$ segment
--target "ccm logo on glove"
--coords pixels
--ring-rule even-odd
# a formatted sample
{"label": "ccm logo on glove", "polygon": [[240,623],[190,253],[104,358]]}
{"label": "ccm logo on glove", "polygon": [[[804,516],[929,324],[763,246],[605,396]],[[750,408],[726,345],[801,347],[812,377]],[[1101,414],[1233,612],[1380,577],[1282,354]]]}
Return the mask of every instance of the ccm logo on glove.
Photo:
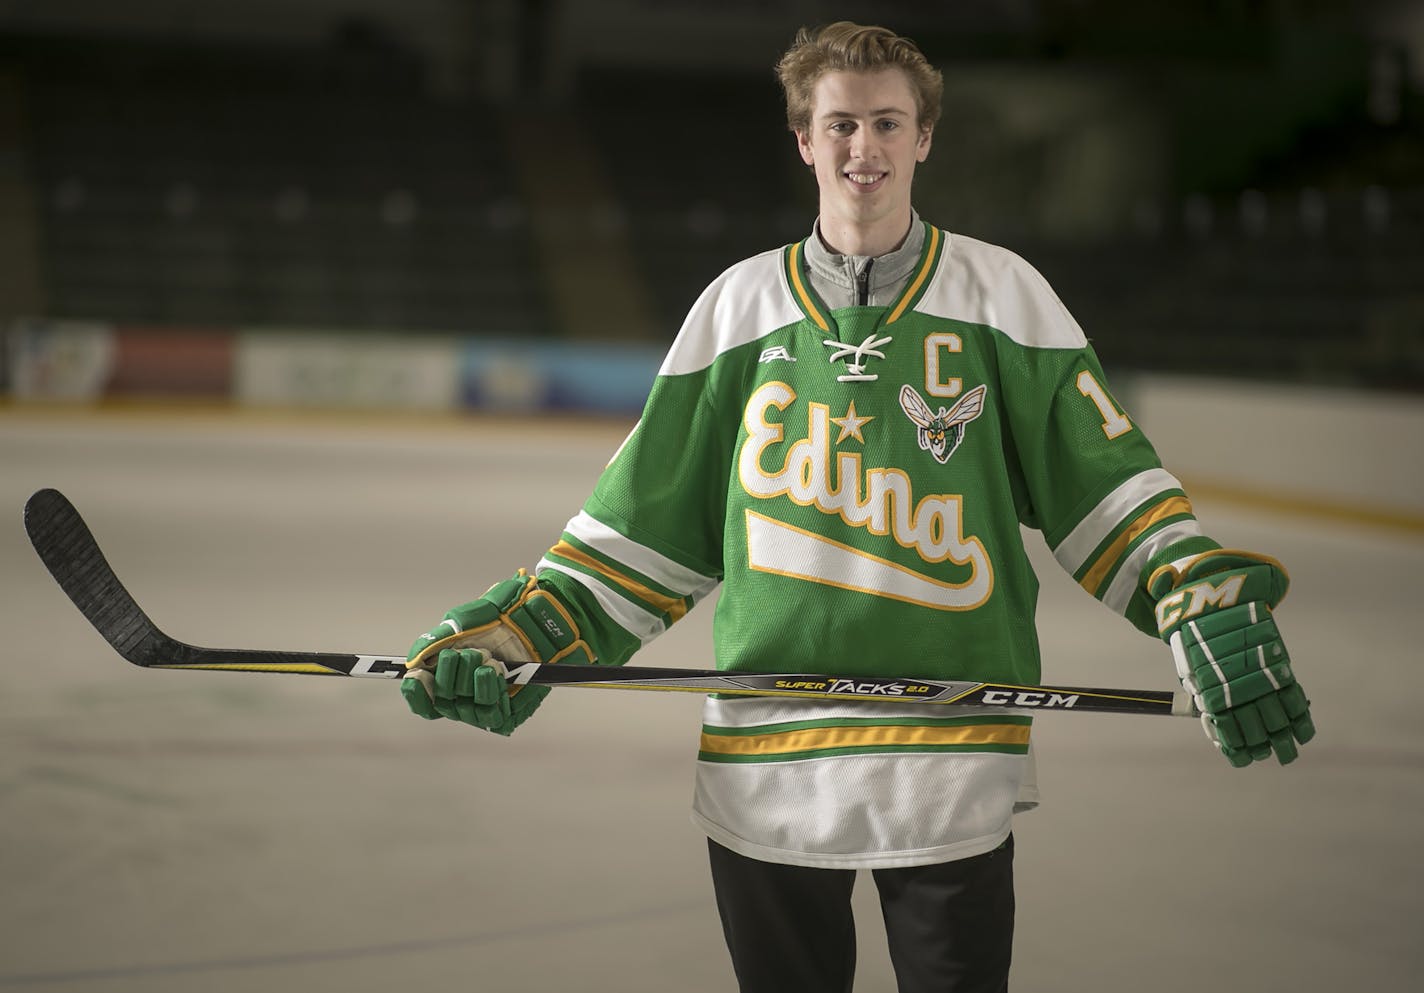
{"label": "ccm logo on glove", "polygon": [[1219,609],[1234,606],[1238,602],[1246,577],[1240,573],[1228,578],[1218,586],[1206,581],[1183,587],[1164,596],[1155,607],[1159,632],[1164,632],[1175,623],[1197,616],[1209,607]]}

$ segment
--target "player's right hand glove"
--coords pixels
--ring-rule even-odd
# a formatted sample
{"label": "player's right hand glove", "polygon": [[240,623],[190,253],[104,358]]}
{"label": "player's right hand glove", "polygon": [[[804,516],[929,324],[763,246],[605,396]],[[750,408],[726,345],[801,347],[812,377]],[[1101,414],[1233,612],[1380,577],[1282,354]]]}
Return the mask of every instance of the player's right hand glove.
{"label": "player's right hand glove", "polygon": [[1155,601],[1160,636],[1170,645],[1183,687],[1192,694],[1208,735],[1235,768],[1275,755],[1282,765],[1297,758],[1297,745],[1307,743],[1315,734],[1306,695],[1293,676],[1290,660],[1271,612],[1288,591],[1289,579],[1280,563],[1269,557],[1221,548],[1155,569],[1146,586]]}
{"label": "player's right hand glove", "polygon": [[448,718],[508,736],[530,716],[548,693],[548,687],[507,685],[504,667],[531,662],[548,663],[593,664],[594,656],[565,607],[522,569],[515,577],[497,584],[478,599],[450,609],[435,628],[417,638],[409,651],[406,676],[401,681],[402,694],[412,712],[426,719]]}

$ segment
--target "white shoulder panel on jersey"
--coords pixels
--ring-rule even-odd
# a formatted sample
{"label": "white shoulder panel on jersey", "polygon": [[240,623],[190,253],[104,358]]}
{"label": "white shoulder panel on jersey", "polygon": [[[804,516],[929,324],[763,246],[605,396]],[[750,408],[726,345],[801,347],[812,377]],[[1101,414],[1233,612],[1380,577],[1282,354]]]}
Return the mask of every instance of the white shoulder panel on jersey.
{"label": "white shoulder panel on jersey", "polygon": [[695,372],[710,367],[719,355],[800,320],[802,313],[791,296],[782,271],[782,248],[764,252],[733,265],[707,287],[693,306],[659,371],[659,375],[677,375]]}
{"label": "white shoulder panel on jersey", "polygon": [[923,313],[993,327],[1021,346],[1042,348],[1081,348],[1087,344],[1085,334],[1041,274],[1022,258],[1009,250],[967,237],[945,232],[946,246],[934,279],[915,309]]}

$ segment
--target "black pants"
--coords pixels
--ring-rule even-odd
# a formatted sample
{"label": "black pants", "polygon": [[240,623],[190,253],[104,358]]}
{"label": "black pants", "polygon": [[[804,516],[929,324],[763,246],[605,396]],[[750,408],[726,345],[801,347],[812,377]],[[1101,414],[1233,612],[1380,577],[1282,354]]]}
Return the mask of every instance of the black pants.
{"label": "black pants", "polygon": [[[857,949],[850,897],[857,874],[851,870],[809,868],[769,863],[747,858],[709,841],[712,876],[725,935],[741,993],[848,993],[852,988]],[[1007,990],[1014,920],[1012,836],[998,850],[963,860],[918,867],[873,870],[888,936],[889,948],[900,993],[1002,993]]]}

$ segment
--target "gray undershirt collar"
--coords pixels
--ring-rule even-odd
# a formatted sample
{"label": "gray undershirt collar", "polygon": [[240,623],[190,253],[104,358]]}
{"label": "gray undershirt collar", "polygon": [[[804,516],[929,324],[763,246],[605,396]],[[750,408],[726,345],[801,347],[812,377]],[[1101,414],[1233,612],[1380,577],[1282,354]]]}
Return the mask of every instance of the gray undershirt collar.
{"label": "gray undershirt collar", "polygon": [[924,228],[917,212],[912,210],[911,224],[906,238],[898,248],[878,257],[843,255],[831,252],[820,237],[819,217],[813,228],[812,235],[806,242],[804,257],[811,285],[826,306],[832,310],[857,304],[858,280],[866,265],[870,264],[867,306],[887,306],[895,300],[907,279],[919,261],[924,242]]}

